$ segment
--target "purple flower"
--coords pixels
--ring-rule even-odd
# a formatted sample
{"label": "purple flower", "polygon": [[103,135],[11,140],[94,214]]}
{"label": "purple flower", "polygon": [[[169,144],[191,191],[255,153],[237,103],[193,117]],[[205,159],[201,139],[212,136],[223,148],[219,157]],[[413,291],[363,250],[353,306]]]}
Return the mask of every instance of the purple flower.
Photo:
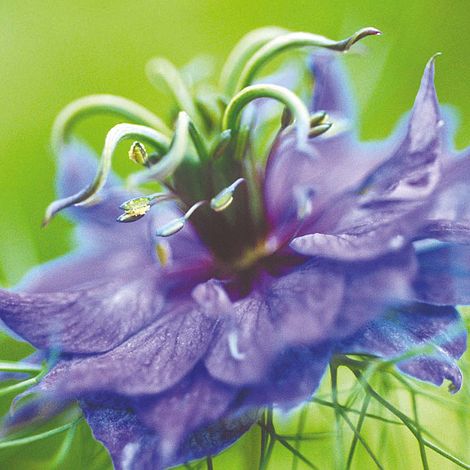
{"label": "purple flower", "polygon": [[[33,270],[14,291],[0,293],[0,317],[8,327],[40,350],[59,350],[59,358],[38,387],[44,394],[78,401],[96,437],[106,445],[117,468],[155,469],[216,453],[237,439],[257,420],[259,408],[275,404],[287,410],[312,396],[334,354],[361,354],[387,359],[401,358],[397,368],[412,376],[438,385],[449,379],[453,390],[459,390],[463,379],[456,361],[466,349],[466,332],[455,306],[470,301],[470,193],[467,186],[470,176],[470,154],[456,154],[443,139],[446,130],[433,85],[434,59],[429,60],[407,126],[401,126],[387,142],[359,143],[345,77],[331,52],[313,56],[314,94],[308,106],[281,84],[296,86],[297,77],[285,73],[251,86],[256,71],[274,54],[292,46],[316,45],[344,51],[360,38],[378,32],[370,28],[337,43],[318,36],[265,29],[237,48],[224,72],[228,102],[213,92],[194,99],[190,89],[167,61],[153,62],[174,93],[180,112],[172,140],[167,129],[153,114],[122,98],[92,97],[73,104],[60,115],[54,136],[59,150],[58,200],[48,208],[47,219],[63,208],[77,224],[77,248],[70,254]],[[101,105],[139,123],[117,126],[108,134],[100,166],[89,148],[65,138],[80,111],[97,110]],[[156,150],[152,155],[139,140],[131,146],[130,158],[145,168],[125,184],[115,175],[109,175],[110,158],[119,140],[136,137]],[[274,98],[287,106],[264,165],[259,157],[263,142],[270,140],[264,131],[276,114],[266,98]],[[134,188],[149,181],[160,181],[164,191],[152,194]],[[428,344],[432,352],[405,355]]]}

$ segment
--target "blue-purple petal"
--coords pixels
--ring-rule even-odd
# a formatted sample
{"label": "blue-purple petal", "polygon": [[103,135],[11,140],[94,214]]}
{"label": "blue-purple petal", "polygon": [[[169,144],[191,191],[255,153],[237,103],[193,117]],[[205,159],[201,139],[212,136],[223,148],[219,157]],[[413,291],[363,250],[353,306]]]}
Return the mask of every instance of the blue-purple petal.
{"label": "blue-purple petal", "polygon": [[308,232],[308,227],[304,228],[303,233],[290,244],[292,248],[304,255],[321,256],[347,260],[358,260],[372,258],[401,249],[409,240],[413,239],[431,212],[431,200],[429,199],[439,182],[441,163],[441,126],[439,107],[434,86],[434,62],[432,58],[426,67],[419,91],[409,121],[407,133],[402,143],[392,156],[370,173],[355,191],[349,191],[330,202]]}
{"label": "blue-purple petal", "polygon": [[88,286],[83,286],[79,289],[60,292],[44,293],[17,293],[0,291],[0,318],[12,329],[37,348],[56,348],[64,352],[89,354],[106,351],[116,346],[158,318],[164,304],[164,298],[160,286],[161,282],[152,269],[149,273],[141,273],[139,277],[130,279],[125,276],[103,283],[93,283],[93,277]]}
{"label": "blue-purple petal", "polygon": [[326,51],[321,51],[312,55],[311,67],[315,82],[311,108],[313,112],[324,111],[334,116],[338,116],[344,119],[355,121],[355,105],[352,101],[352,93],[350,88],[349,77],[344,69],[344,65],[341,60],[337,58],[334,53],[330,53]]}
{"label": "blue-purple petal", "polygon": [[235,442],[256,423],[259,418],[259,411],[256,409],[250,409],[246,411],[234,412],[207,427],[203,427],[192,434],[182,446],[178,458],[179,462],[183,462],[217,454]]}
{"label": "blue-purple petal", "polygon": [[[80,142],[75,141],[66,145],[58,156],[57,193],[59,198],[67,197],[80,191],[89,185],[94,179],[98,166],[97,155],[88,146]],[[105,186],[98,194],[95,202],[82,206],[72,206],[66,210],[67,215],[78,221],[107,225],[108,226],[114,224],[116,217],[120,214],[119,205],[126,200],[134,196],[121,188],[119,178],[111,172]]]}
{"label": "blue-purple petal", "polygon": [[433,191],[439,179],[440,173],[442,145],[442,124],[437,96],[434,86],[434,58],[432,58],[426,66],[419,90],[409,120],[407,134],[401,145],[387,161],[372,172],[359,189],[363,203],[380,200],[413,200],[425,198]]}
{"label": "blue-purple petal", "polygon": [[272,360],[286,349],[290,349],[297,345],[319,345],[327,339],[336,321],[343,297],[343,276],[333,266],[311,263],[281,278],[265,280],[265,285],[259,287],[257,292],[233,304],[231,312],[223,318],[218,334],[206,357],[206,366],[213,377],[230,384],[251,385],[263,382],[265,375],[271,364]]}
{"label": "blue-purple petal", "polygon": [[278,343],[284,345],[308,344],[309,345],[322,343],[328,336],[331,326],[335,322],[343,300],[345,286],[343,273],[336,266],[317,262],[310,262],[291,273],[275,280],[262,292],[271,320],[279,336]]}
{"label": "blue-purple petal", "polygon": [[470,192],[469,188],[470,174],[470,154],[466,150],[463,154],[447,160],[447,164],[443,172],[442,179],[436,192],[433,196],[434,203],[433,208],[419,234],[419,238],[432,238],[443,241],[470,244]]}
{"label": "blue-purple petal", "polygon": [[438,243],[417,251],[417,257],[419,269],[414,282],[414,287],[418,301],[439,305],[466,305],[470,304],[470,246],[447,243]]}
{"label": "blue-purple petal", "polygon": [[342,304],[331,334],[331,338],[345,338],[361,328],[370,321],[380,316],[392,306],[408,301],[413,295],[412,284],[416,274],[416,262],[413,254],[409,249],[399,253],[383,257],[378,261],[374,261],[344,265],[345,273],[345,290]]}
{"label": "blue-purple petal", "polygon": [[356,190],[347,192],[329,204],[308,232],[308,228],[290,244],[292,248],[305,255],[330,257],[338,259],[355,260],[369,259],[401,249],[416,233],[424,223],[432,208],[429,199],[439,182],[441,162],[441,126],[439,108],[433,82],[434,70],[434,63],[432,58],[426,68],[409,122],[407,133],[401,145],[390,158],[369,174]]}
{"label": "blue-purple petal", "polygon": [[246,393],[245,404],[255,406],[266,406],[274,404],[283,409],[287,410],[311,398],[318,387],[328,366],[331,355],[331,345],[325,344],[315,347],[299,346],[285,350],[273,360],[261,383],[254,387],[249,387]]}
{"label": "blue-purple petal", "polygon": [[81,402],[82,409],[95,437],[105,445],[109,452],[116,470],[161,470],[165,468],[207,456],[216,454],[234,442],[251,427],[258,417],[255,411],[229,415],[220,420],[214,422],[209,426],[203,426],[191,434],[182,442],[176,453],[171,456],[165,456],[162,452],[162,437],[142,423],[132,409],[132,402],[121,397],[105,396],[90,398]]}
{"label": "blue-purple petal", "polygon": [[243,385],[249,383],[255,383],[261,379],[277,346],[272,340],[276,334],[275,327],[270,321],[266,305],[259,296],[252,296],[235,303],[232,311],[219,327],[213,343],[209,349],[205,361],[206,366],[210,374],[216,379],[232,385]]}
{"label": "blue-purple petal", "polygon": [[[374,259],[388,253],[398,252],[407,246],[414,237],[424,223],[429,212],[429,204],[423,204],[412,201],[381,202],[363,207],[355,205],[355,196],[346,196],[342,201],[338,201],[336,207],[333,202],[330,207],[322,216],[317,225],[318,232],[298,236],[291,241],[290,247],[300,254],[334,259],[344,261],[364,261]],[[342,225],[329,233],[330,224],[337,224],[341,220]]]}
{"label": "blue-purple petal", "polygon": [[130,403],[124,400],[114,399],[110,396],[103,399],[94,399],[83,400],[80,404],[86,419],[92,430],[94,437],[105,445],[111,457],[116,470],[163,470],[163,463],[159,451],[159,437],[141,424],[130,407]]}
{"label": "blue-purple petal", "polygon": [[[336,116],[340,116],[339,122],[333,124],[332,130],[308,143],[308,149],[300,151],[297,147],[294,132],[282,132],[274,143],[267,162],[264,189],[264,198],[267,216],[272,227],[281,238],[286,238],[298,230],[305,234],[312,233],[319,214],[330,204],[335,205],[336,197],[343,192],[358,187],[367,175],[392,155],[398,143],[404,140],[406,135],[405,126],[400,124],[390,138],[381,142],[359,143],[353,132],[341,132],[341,122],[354,114],[347,96],[347,84],[338,59],[332,56],[320,54],[314,61],[317,81],[314,92],[314,111],[322,108]],[[308,192],[314,194],[310,201],[312,214],[300,223],[298,219],[298,194]]]}
{"label": "blue-purple petal", "polygon": [[64,359],[44,378],[46,382],[54,383],[57,390],[67,395],[85,394],[94,391],[107,391],[132,396],[143,394],[153,394],[161,392],[176,384],[191,371],[205,353],[212,338],[215,320],[196,309],[192,302],[181,301],[166,305],[165,311],[159,319],[115,348],[103,354]]}
{"label": "blue-purple petal", "polygon": [[127,245],[115,246],[109,238],[93,238],[93,246],[88,246],[87,240],[76,250],[60,258],[43,264],[29,271],[19,284],[15,287],[15,291],[44,294],[78,290],[92,287],[100,284],[114,282],[119,278],[123,284],[147,271],[155,270],[155,276],[158,269],[157,261],[151,255],[149,243],[142,240],[136,240],[137,246]]}
{"label": "blue-purple petal", "polygon": [[[462,374],[456,362],[466,350],[467,335],[465,325],[457,311],[452,307],[441,307],[424,304],[413,304],[391,311],[368,325],[361,331],[343,343],[339,348],[341,352],[353,354],[368,354],[387,359],[394,359],[409,353],[411,357],[398,362],[397,366],[402,371],[421,380],[440,386],[445,379],[452,382],[451,390],[455,391],[460,389],[462,382]],[[428,344],[433,347],[433,352],[424,352],[419,350]],[[413,358],[413,351],[417,352]]]}
{"label": "blue-purple petal", "polygon": [[199,366],[191,374],[169,390],[161,394],[147,397],[140,397],[134,400],[134,408],[138,417],[143,424],[157,433],[161,438],[160,446],[162,455],[169,458],[177,452],[185,438],[198,429],[216,422],[224,416],[228,410],[237,393],[237,389],[230,387],[211,378],[203,368]]}

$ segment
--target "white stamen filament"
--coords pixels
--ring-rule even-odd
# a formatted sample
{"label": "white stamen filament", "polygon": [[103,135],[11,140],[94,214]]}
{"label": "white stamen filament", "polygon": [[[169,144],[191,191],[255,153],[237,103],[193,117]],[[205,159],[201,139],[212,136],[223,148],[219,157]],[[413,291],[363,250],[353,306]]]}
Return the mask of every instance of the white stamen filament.
{"label": "white stamen filament", "polygon": [[237,332],[233,331],[228,334],[228,343],[230,352],[233,358],[240,361],[245,359],[246,358],[246,354],[245,353],[241,353],[238,348],[238,336]]}

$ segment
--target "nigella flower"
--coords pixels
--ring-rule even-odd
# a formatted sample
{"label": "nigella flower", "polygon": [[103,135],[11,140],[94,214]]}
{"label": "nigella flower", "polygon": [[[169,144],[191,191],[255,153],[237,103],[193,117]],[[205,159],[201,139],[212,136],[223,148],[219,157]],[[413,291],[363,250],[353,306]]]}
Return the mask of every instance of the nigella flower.
{"label": "nigella flower", "polygon": [[[288,409],[312,397],[331,359],[356,354],[388,359],[403,357],[396,366],[405,373],[437,385],[449,379],[452,390],[459,390],[463,378],[456,362],[466,348],[466,332],[455,305],[469,303],[470,157],[467,152],[456,154],[449,146],[433,83],[434,57],[428,63],[408,121],[386,142],[367,144],[358,142],[346,81],[334,52],[316,54],[313,59],[314,93],[305,103],[286,86],[303,85],[292,69],[252,85],[261,67],[278,53],[292,47],[317,46],[344,52],[362,37],[379,33],[370,27],[339,43],[319,36],[267,28],[251,34],[235,49],[223,71],[223,92],[188,83],[169,62],[157,59],[148,67],[152,79],[163,78],[175,98],[179,112],[173,132],[152,113],[127,100],[106,95],[80,99],[61,112],[53,134],[59,163],[58,191],[61,199],[48,206],[46,223],[62,208],[78,224],[76,251],[32,271],[15,291],[0,293],[0,316],[8,327],[42,351],[54,351],[57,359],[37,388],[44,396],[78,401],[94,434],[108,448],[116,468],[156,469],[217,453],[249,429],[263,407],[274,405]],[[119,124],[108,133],[99,166],[90,149],[68,138],[79,115],[102,110],[116,112],[135,124]],[[144,168],[124,182],[110,172],[111,158],[119,141],[133,139],[129,157]],[[277,116],[268,98],[282,102],[286,106],[272,143],[266,130]],[[406,353],[426,345],[434,347],[415,356]],[[150,194],[151,183],[159,182],[161,190]]]}

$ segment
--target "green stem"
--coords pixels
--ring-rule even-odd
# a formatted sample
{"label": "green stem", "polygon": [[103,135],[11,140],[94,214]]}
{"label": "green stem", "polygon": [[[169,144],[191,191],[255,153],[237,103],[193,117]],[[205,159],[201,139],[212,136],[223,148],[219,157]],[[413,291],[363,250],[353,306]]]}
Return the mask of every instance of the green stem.
{"label": "green stem", "polygon": [[3,449],[32,443],[58,434],[70,429],[77,424],[82,417],[78,417],[75,421],[53,429],[45,432],[22,438],[4,441],[0,442],[0,449]]}
{"label": "green stem", "polygon": [[269,443],[267,447],[266,451],[263,457],[260,461],[259,470],[266,470],[274,448],[276,441],[275,435],[275,431],[273,417],[273,411],[271,407],[268,407],[265,412],[265,424],[261,422],[258,423],[261,427],[265,429],[269,437]]}
{"label": "green stem", "polygon": [[46,373],[48,369],[42,368],[39,374],[31,378],[1,389],[0,390],[0,397],[7,395],[11,393],[17,393],[34,385],[38,384],[41,379]]}
{"label": "green stem", "polygon": [[338,369],[335,364],[330,364],[331,393],[335,416],[336,444],[335,460],[336,468],[340,469],[344,469],[343,454],[343,435],[342,431],[341,422],[342,411],[340,407],[338,402],[337,387],[337,373]]}
{"label": "green stem", "polygon": [[[396,421],[385,418],[381,416],[370,413],[366,413],[366,417],[370,418],[389,424],[400,425],[404,424],[400,421]],[[314,397],[311,399],[312,403],[316,403],[323,406],[334,408],[334,404],[325,400]],[[361,411],[353,408],[347,407],[343,405],[339,405],[339,408],[343,409],[346,412],[355,414],[360,415]]]}
{"label": "green stem", "polygon": [[53,467],[58,469],[63,468],[63,463],[72,445],[76,432],[77,426],[79,421],[77,419],[72,425],[68,431],[56,456],[53,460],[52,465]]}
{"label": "green stem", "polygon": [[269,435],[266,430],[265,425],[265,414],[264,412],[258,422],[262,424],[261,426],[260,424],[260,454],[259,467],[260,467],[263,461],[266,449],[266,446]]}
{"label": "green stem", "polygon": [[420,425],[419,420],[417,403],[415,391],[410,390],[410,396],[412,401],[412,405],[414,417],[414,420],[416,424],[417,438],[419,446],[421,459],[422,460],[423,470],[429,470],[429,465],[427,459],[426,451],[420,429]]}
{"label": "green stem", "polygon": [[0,389],[0,397],[5,396],[11,393],[16,393],[28,388],[32,386],[37,384],[37,382],[33,377],[32,379],[28,379],[10,386],[5,387]]}
{"label": "green stem", "polygon": [[[363,378],[361,373],[357,371],[352,371],[364,388],[373,398],[387,409],[404,423],[405,425],[418,440],[420,438],[416,429],[416,424],[414,423],[403,413],[377,393]],[[465,469],[470,470],[470,466],[448,452],[440,448],[433,443],[424,438],[421,438],[423,444],[427,447],[439,454],[460,467]]]}
{"label": "green stem", "polygon": [[43,368],[41,365],[31,364],[24,362],[19,362],[0,361],[0,371],[4,372],[8,372],[29,373],[40,372]]}
{"label": "green stem", "polygon": [[267,449],[259,466],[259,470],[266,470],[268,466],[276,441],[272,436],[270,436],[269,441],[269,443]]}
{"label": "green stem", "polygon": [[346,465],[346,469],[349,470],[351,467],[353,459],[357,445],[358,439],[358,435],[360,435],[364,421],[365,421],[367,410],[370,403],[371,397],[366,394],[363,403],[360,413],[356,428],[358,434],[354,434],[351,444]]}
{"label": "green stem", "polygon": [[258,423],[261,428],[265,427],[265,429],[270,435],[273,442],[277,441],[291,452],[306,464],[310,468],[314,470],[318,470],[318,467],[316,466],[310,461],[294,447],[290,444],[281,436],[275,433],[276,432],[269,431],[268,427],[261,423]]}
{"label": "green stem", "polygon": [[[397,373],[392,374],[394,378],[404,386],[409,392],[413,392],[416,396],[418,394],[428,396],[422,389],[418,390],[409,383],[401,374]],[[421,434],[425,434],[426,435],[439,445],[443,447],[446,445],[430,432],[424,428],[420,428],[419,430]],[[409,418],[410,423],[417,429],[418,425],[416,422]],[[443,403],[448,406],[448,402],[444,400]],[[433,399],[433,396],[429,393],[429,398]],[[468,407],[462,410],[466,412]]]}
{"label": "green stem", "polygon": [[290,444],[284,439],[280,436],[277,435],[276,438],[279,443],[287,449],[310,468],[314,470],[318,470],[318,467],[315,465],[294,447]]}
{"label": "green stem", "polygon": [[[304,431],[305,426],[308,413],[308,406],[304,406],[301,411],[300,414],[297,426],[296,435],[295,448],[299,453],[301,446],[301,441],[300,437],[301,437]],[[291,470],[297,470],[298,464],[298,457],[294,454],[292,463]]]}
{"label": "green stem", "polygon": [[343,418],[351,429],[358,440],[362,445],[373,461],[379,470],[384,470],[382,466],[377,458],[367,443],[363,438],[356,428],[347,415],[344,411],[345,410],[340,410],[340,412]]}

